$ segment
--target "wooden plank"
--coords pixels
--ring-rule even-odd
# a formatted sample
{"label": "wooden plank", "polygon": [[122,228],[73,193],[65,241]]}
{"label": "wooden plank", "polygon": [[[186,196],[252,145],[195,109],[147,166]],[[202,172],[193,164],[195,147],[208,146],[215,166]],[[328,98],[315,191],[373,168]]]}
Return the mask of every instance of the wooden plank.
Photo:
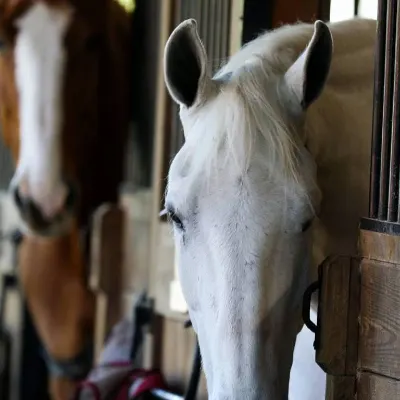
{"label": "wooden plank", "polygon": [[346,375],[351,375],[355,376],[357,371],[358,355],[358,345],[359,329],[358,318],[360,310],[360,293],[361,289],[360,284],[360,258],[352,257],[350,261],[351,265],[349,289],[348,305],[347,334],[346,359]]}
{"label": "wooden plank", "polygon": [[355,396],[356,384],[356,380],[354,376],[333,376],[327,375],[327,381],[325,399],[328,400],[351,400],[356,398]]}
{"label": "wooden plank", "polygon": [[361,266],[361,293],[359,363],[360,368],[392,378],[400,379],[400,298],[400,269],[398,265],[373,260],[363,259]]}
{"label": "wooden plank", "polygon": [[149,263],[150,267],[149,280],[149,296],[155,298],[157,304],[157,289],[154,285],[158,283],[158,272],[156,267],[157,263],[160,236],[160,220],[159,215],[165,177],[163,168],[164,166],[164,150],[166,145],[164,132],[168,99],[164,81],[163,62],[164,52],[164,48],[171,32],[172,8],[173,3],[172,0],[158,1],[159,9],[156,20],[159,25],[156,62],[158,66],[156,89],[156,109],[153,153],[152,184],[153,191],[151,213],[150,240],[150,248]]}
{"label": "wooden plank", "polygon": [[[160,366],[166,378],[168,384],[179,393],[184,393],[188,385],[191,371],[196,342],[196,337],[193,329],[184,329],[182,322],[167,318],[164,318],[162,337],[163,337],[160,361]],[[204,400],[208,399],[205,377],[202,371],[198,393],[197,400]]]}
{"label": "wooden plank", "polygon": [[360,230],[359,241],[359,251],[360,255],[368,259],[373,259],[391,263],[395,263],[400,264],[400,236],[393,235],[382,233],[365,230]]}
{"label": "wooden plank", "polygon": [[[326,373],[334,375],[345,375],[349,372],[354,372],[356,363],[356,350],[350,348],[356,345],[357,339],[357,319],[354,319],[354,314],[357,313],[357,308],[352,309],[351,314],[349,314],[349,300],[352,298],[353,306],[357,304],[356,294],[350,295],[350,282],[357,282],[356,277],[351,278],[351,271],[355,264],[353,259],[349,257],[339,256],[328,258],[321,266],[321,283],[319,305],[319,319],[318,323],[319,327],[317,354],[316,358],[317,362]],[[351,358],[347,361],[347,351],[350,347],[349,355]],[[349,324],[352,328],[348,329]]]}
{"label": "wooden plank", "polygon": [[106,204],[100,207],[95,213],[93,219],[93,229],[91,251],[91,264],[90,287],[97,293],[95,329],[95,359],[100,354],[107,334],[112,328],[122,317],[122,299],[124,256],[124,232],[125,214],[123,209],[119,206]]}
{"label": "wooden plank", "polygon": [[387,378],[380,376],[375,375],[368,373],[361,373],[358,378],[357,389],[357,400],[395,400],[400,398],[400,381]]}

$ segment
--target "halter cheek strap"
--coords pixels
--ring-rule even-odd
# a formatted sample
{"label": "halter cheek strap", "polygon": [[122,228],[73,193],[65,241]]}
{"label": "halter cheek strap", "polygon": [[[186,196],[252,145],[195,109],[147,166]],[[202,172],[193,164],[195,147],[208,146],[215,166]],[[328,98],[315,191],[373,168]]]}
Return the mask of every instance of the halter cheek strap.
{"label": "halter cheek strap", "polygon": [[93,360],[93,342],[88,342],[79,354],[74,357],[70,359],[58,359],[54,358],[45,350],[43,350],[43,355],[50,375],[58,377],[64,377],[71,380],[75,381],[84,379],[92,368]]}

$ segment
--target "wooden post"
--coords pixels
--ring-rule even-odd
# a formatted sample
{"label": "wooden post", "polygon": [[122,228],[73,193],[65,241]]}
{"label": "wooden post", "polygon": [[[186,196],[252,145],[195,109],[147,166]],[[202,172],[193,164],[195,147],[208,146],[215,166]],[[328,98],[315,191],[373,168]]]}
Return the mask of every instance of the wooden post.
{"label": "wooden post", "polygon": [[319,287],[318,326],[315,339],[316,361],[327,374],[326,400],[348,400],[353,399],[356,392],[356,382],[358,347],[358,324],[357,319],[359,311],[359,294],[360,290],[359,279],[359,267],[360,261],[357,257],[336,256],[327,258],[320,266],[319,275]]}
{"label": "wooden post", "polygon": [[320,283],[320,298],[317,337],[317,362],[329,375],[326,399],[332,400],[379,400],[400,399],[400,195],[400,82],[400,0],[380,0],[378,14],[378,35],[376,54],[372,152],[371,157],[371,180],[369,217],[361,219],[359,241],[359,260],[346,256],[338,261],[331,259],[321,266]]}
{"label": "wooden post", "polygon": [[[360,325],[358,371],[358,400],[365,400],[396,399],[400,398],[400,282],[400,236],[369,230],[361,230],[360,237],[360,252],[364,257],[360,266],[361,287],[360,310],[359,321]],[[377,230],[385,225],[378,222],[373,224]]]}
{"label": "wooden post", "polygon": [[94,348],[95,360],[97,360],[102,350],[106,336],[112,328],[122,317],[123,257],[125,212],[119,205],[109,205],[107,204],[100,207],[95,213],[93,219],[93,229],[91,249],[91,261],[90,287],[96,294],[95,344]]}
{"label": "wooden post", "polygon": [[400,173],[399,169],[400,157],[400,85],[399,81],[400,71],[400,0],[380,0],[378,10],[378,36],[376,52],[373,129],[371,164],[370,210],[369,217],[362,219],[359,245],[360,253],[363,258],[360,267],[361,287],[359,324],[359,349],[357,381],[357,400],[400,399],[400,320],[399,316],[400,296],[400,212],[399,183]]}

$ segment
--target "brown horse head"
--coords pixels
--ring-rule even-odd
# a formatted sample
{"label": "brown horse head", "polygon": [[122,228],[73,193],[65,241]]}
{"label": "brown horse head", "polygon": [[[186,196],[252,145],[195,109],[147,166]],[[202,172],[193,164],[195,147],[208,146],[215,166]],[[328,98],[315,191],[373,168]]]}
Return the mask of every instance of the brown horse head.
{"label": "brown horse head", "polygon": [[94,210],[101,204],[117,202],[119,185],[123,178],[124,150],[130,119],[130,37],[131,31],[129,15],[113,0],[0,0],[0,125],[5,142],[12,152],[17,167],[10,186],[14,201],[27,232],[20,251],[19,274],[26,300],[37,330],[49,357],[50,389],[54,399],[68,399],[77,379],[81,379],[91,366],[89,347],[92,336],[95,304],[93,294],[87,287],[87,260],[80,242],[81,227],[86,227]]}
{"label": "brown horse head", "polygon": [[118,183],[122,180],[123,164],[122,154],[129,121],[129,68],[126,55],[122,58],[119,49],[123,47],[126,53],[130,27],[123,15],[123,10],[117,6],[113,0],[0,0],[0,38],[2,46],[0,57],[0,121],[5,141],[10,148],[16,161],[16,170],[10,186],[14,201],[25,227],[33,234],[44,236],[57,236],[69,230],[73,219],[77,220],[78,227],[86,223],[91,212],[102,202],[117,200]]}

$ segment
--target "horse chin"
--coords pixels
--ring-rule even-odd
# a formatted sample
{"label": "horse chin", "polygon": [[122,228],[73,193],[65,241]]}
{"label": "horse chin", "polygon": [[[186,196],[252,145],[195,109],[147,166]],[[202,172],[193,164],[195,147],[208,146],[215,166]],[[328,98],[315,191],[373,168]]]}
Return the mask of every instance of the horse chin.
{"label": "horse chin", "polygon": [[26,219],[21,217],[21,229],[24,234],[28,236],[31,236],[47,238],[53,238],[63,236],[67,234],[71,229],[73,225],[73,214],[66,213],[59,217],[55,220],[51,221],[44,225],[43,224],[39,226],[32,221]]}

